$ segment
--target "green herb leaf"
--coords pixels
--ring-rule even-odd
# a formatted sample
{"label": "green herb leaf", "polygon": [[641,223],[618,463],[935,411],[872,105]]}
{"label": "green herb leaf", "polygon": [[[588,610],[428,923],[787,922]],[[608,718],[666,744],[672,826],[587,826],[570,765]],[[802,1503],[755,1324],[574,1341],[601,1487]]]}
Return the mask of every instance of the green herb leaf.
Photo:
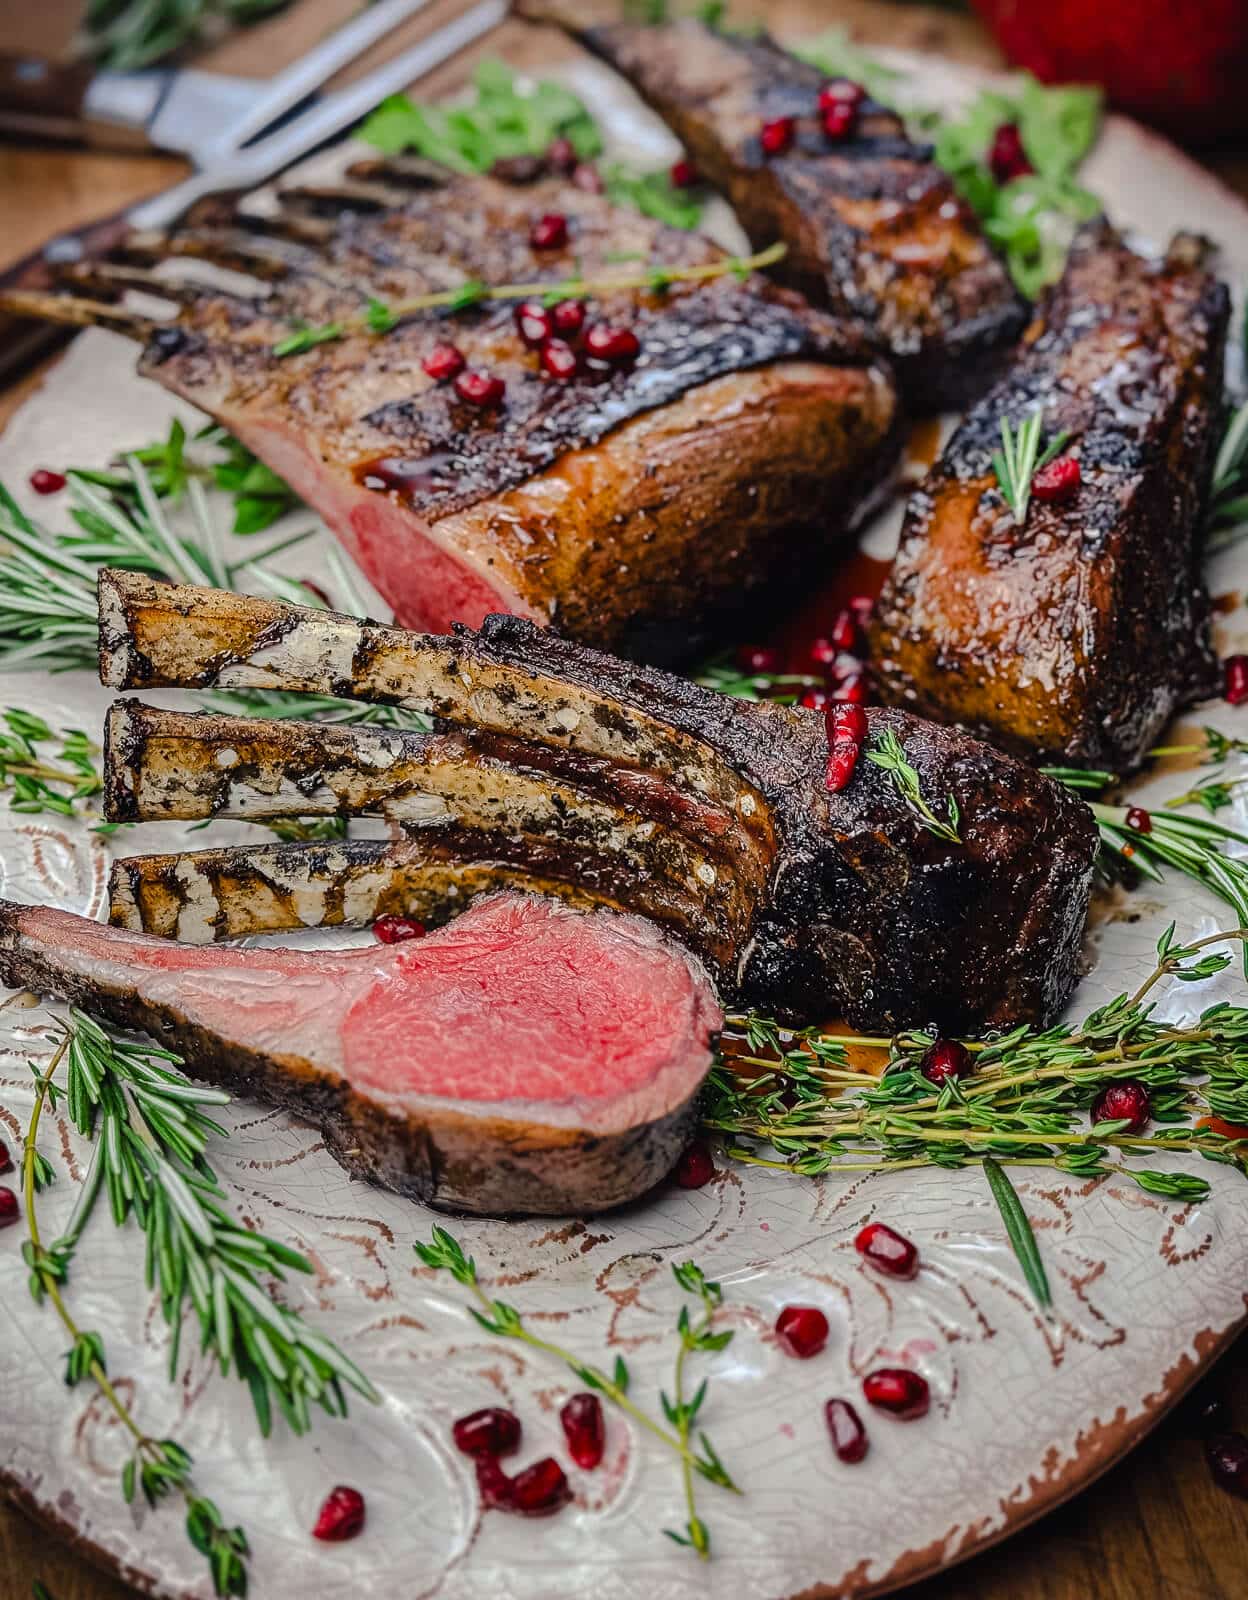
{"label": "green herb leaf", "polygon": [[983,1169],[1005,1225],[1008,1237],[1028,1283],[1038,1303],[1047,1310],[1052,1304],[1051,1290],[1031,1225],[1016,1192],[1003,1167],[991,1156],[983,1158]]}
{"label": "green herb leaf", "polygon": [[960,815],[956,800],[951,794],[946,800],[946,817],[941,819],[922,795],[917,770],[907,761],[904,746],[893,729],[884,729],[874,746],[866,751],[868,761],[890,774],[900,795],[927,830],[940,839],[957,844],[962,843],[958,830]]}
{"label": "green herb leaf", "polygon": [[1034,474],[1058,455],[1069,439],[1069,433],[1064,431],[1055,436],[1045,448],[1041,448],[1042,411],[1037,409],[1013,430],[1007,417],[1000,418],[1002,449],[992,455],[992,465],[1002,493],[1019,528],[1026,522]]}

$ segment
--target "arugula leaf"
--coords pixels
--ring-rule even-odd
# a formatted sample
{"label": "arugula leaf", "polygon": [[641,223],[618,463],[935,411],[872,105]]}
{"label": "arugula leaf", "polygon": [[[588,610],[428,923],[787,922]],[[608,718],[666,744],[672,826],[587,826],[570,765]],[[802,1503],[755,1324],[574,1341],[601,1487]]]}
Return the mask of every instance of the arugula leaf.
{"label": "arugula leaf", "polygon": [[635,173],[618,163],[611,163],[603,172],[606,195],[614,205],[629,205],[667,225],[686,230],[694,229],[700,224],[704,203],[695,195],[674,186],[666,169],[642,174]]}
{"label": "arugula leaf", "polygon": [[853,41],[846,27],[832,27],[816,36],[789,47],[792,54],[816,67],[829,77],[843,77],[863,85],[873,99],[889,107],[896,99],[899,86],[904,80],[905,74],[876,61]]}

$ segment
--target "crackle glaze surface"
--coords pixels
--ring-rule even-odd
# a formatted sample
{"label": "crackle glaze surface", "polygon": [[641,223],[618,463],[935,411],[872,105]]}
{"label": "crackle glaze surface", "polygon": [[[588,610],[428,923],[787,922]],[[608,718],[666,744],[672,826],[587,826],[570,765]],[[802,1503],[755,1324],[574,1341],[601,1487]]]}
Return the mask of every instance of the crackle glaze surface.
{"label": "crackle glaze surface", "polygon": [[[246,1394],[191,1354],[171,1385],[159,1306],[143,1289],[141,1241],[96,1217],[76,1260],[67,1296],[82,1324],[102,1333],[114,1378],[148,1433],[177,1436],[195,1454],[197,1482],[253,1540],[252,1592],[265,1600],[342,1600],[365,1593],[445,1600],[692,1600],[712,1594],[743,1600],[878,1593],[994,1539],[1080,1485],[1128,1447],[1243,1321],[1248,1270],[1248,1186],[1226,1169],[1195,1163],[1214,1190],[1201,1206],[1167,1205],[1120,1181],[1081,1185],[1041,1173],[1018,1182],[1055,1286],[1053,1318],[1036,1314],[980,1173],[923,1172],[824,1182],[728,1167],[703,1191],[667,1191],[623,1213],[561,1224],[466,1221],[455,1227],[491,1291],[515,1303],[535,1326],[591,1361],[626,1355],[637,1397],[652,1407],[669,1376],[679,1298],[669,1265],[692,1256],[725,1287],[723,1321],[738,1337],[703,1367],[712,1379],[706,1426],[746,1493],[740,1501],[707,1486],[699,1497],[717,1557],[707,1568],[659,1536],[684,1518],[672,1461],[614,1413],[601,1470],[570,1473],[576,1503],[549,1523],[480,1514],[469,1463],[449,1446],[450,1420],[484,1403],[513,1405],[525,1423],[524,1463],[561,1447],[556,1411],[570,1387],[559,1365],[476,1330],[454,1285],[421,1271],[410,1246],[430,1230],[429,1213],[344,1177],[310,1126],[239,1103],[223,1116],[234,1134],[213,1156],[242,1216],[309,1253],[316,1273],[281,1290],[368,1371],[384,1397],[377,1409],[358,1402],[347,1422],[318,1419],[309,1438],[258,1440]],[[87,1389],[64,1389],[60,1328],[26,1294],[18,1227],[0,1234],[0,1475],[26,1503],[155,1595],[207,1596],[210,1587],[173,1511],[128,1510],[120,1499],[121,1431]],[[133,375],[133,350],[108,333],[82,337],[0,441],[0,475],[21,493],[32,465],[103,464],[114,449],[162,433],[177,404]],[[1248,278],[1248,213],[1160,140],[1112,120],[1085,174],[1118,219],[1157,239],[1191,225],[1221,240],[1232,283]],[[79,823],[0,812],[0,894],[101,915],[109,852],[191,846],[179,827],[148,827],[104,842]],[[1195,936],[1223,926],[1227,912],[1182,883],[1102,908],[1074,1009],[1082,1011],[1141,979],[1166,921]],[[831,1394],[855,1396],[862,1373],[884,1362],[916,1365],[933,1386],[932,1414],[910,1425],[872,1416],[870,1457],[856,1469],[839,1466],[828,1447],[820,1407]],[[31,1106],[28,1062],[50,1054],[45,1010],[0,1012],[0,1137],[15,1147]],[[0,699],[97,731],[108,697],[87,675],[0,679]],[[668,140],[610,76],[588,65],[571,75],[617,139],[644,163],[668,156]],[[862,1266],[852,1236],[871,1217],[884,1218],[919,1244],[924,1268],[914,1284],[892,1285]],[[46,1237],[69,1215],[85,1154],[63,1118],[51,1118],[42,1144],[59,1177],[39,1204]],[[833,1327],[827,1351],[807,1363],[784,1357],[770,1332],[780,1306],[793,1301],[822,1305]],[[354,1483],[369,1502],[366,1534],[343,1547],[317,1545],[307,1533],[328,1487]],[[1161,997],[1164,1015],[1186,1017],[1221,996],[1243,1002],[1243,981],[1236,971]],[[907,61],[927,102],[966,95],[975,79],[940,65]],[[293,574],[323,576],[322,535],[287,558]],[[1212,575],[1215,592],[1248,581],[1248,558],[1224,556]],[[1248,633],[1237,612],[1222,620],[1222,650],[1246,648]],[[896,534],[897,508],[866,535],[878,555]],[[1236,713],[1217,705],[1199,717],[1242,734]],[[268,837],[244,824],[220,824],[213,838]],[[1174,791],[1174,776],[1139,786],[1142,802]],[[61,503],[29,501],[50,522],[66,516]]]}

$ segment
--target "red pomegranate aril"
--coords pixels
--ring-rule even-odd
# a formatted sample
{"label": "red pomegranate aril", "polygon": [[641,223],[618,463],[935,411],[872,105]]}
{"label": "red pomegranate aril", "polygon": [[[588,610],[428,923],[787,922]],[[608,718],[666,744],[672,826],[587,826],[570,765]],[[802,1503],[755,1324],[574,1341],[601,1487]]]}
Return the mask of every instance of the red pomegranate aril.
{"label": "red pomegranate aril", "polygon": [[890,1276],[903,1279],[914,1278],[919,1268],[919,1252],[914,1244],[885,1223],[873,1222],[865,1226],[855,1238],[855,1249],[871,1264]]}
{"label": "red pomegranate aril", "polygon": [[867,697],[867,681],[863,674],[855,673],[837,682],[831,693],[831,700],[836,703],[865,705]]}
{"label": "red pomegranate aril", "polygon": [[926,1414],[930,1405],[930,1390],[927,1381],[919,1374],[907,1368],[882,1368],[863,1379],[863,1392],[868,1403],[902,1420],[915,1420]]}
{"label": "red pomegranate aril", "polygon": [[483,409],[497,409],[505,397],[505,383],[502,378],[476,369],[462,372],[454,380],[455,390],[462,400]]}
{"label": "red pomegranate aril", "polygon": [[552,250],[564,248],[568,240],[568,228],[566,216],[559,213],[546,213],[537,219],[532,225],[529,238],[531,247],[536,250]]}
{"label": "red pomegranate aril", "polygon": [[581,162],[574,169],[570,179],[575,187],[586,193],[600,194],[604,192],[605,184],[596,166],[591,162]]}
{"label": "red pomegranate aril", "polygon": [[512,1453],[518,1448],[521,1437],[521,1423],[514,1413],[500,1406],[481,1409],[457,1419],[452,1425],[452,1436],[457,1449],[469,1456],[485,1456],[496,1458]]}
{"label": "red pomegranate aril", "polygon": [[1126,820],[1126,826],[1134,830],[1146,834],[1152,832],[1152,823],[1151,814],[1143,808],[1133,806],[1127,809]]}
{"label": "red pomegranate aril", "polygon": [[837,613],[829,632],[829,640],[838,652],[858,654],[861,643],[860,630],[856,619],[850,610],[846,608]]}
{"label": "red pomegranate aril", "polygon": [[17,1221],[19,1216],[19,1205],[16,1193],[11,1188],[0,1186],[0,1228],[11,1225]]}
{"label": "red pomegranate aril", "polygon": [[559,381],[569,381],[576,375],[579,365],[579,359],[573,348],[564,340],[552,338],[545,343],[540,352],[540,363],[544,372],[550,377]]}
{"label": "red pomegranate aril", "polygon": [[835,661],[840,652],[830,639],[823,637],[818,637],[812,642],[809,653],[809,659],[812,665],[818,669],[827,670]]}
{"label": "red pomegranate aril", "polygon": [[840,78],[830,80],[824,84],[819,93],[818,104],[820,113],[825,114],[837,105],[846,104],[853,108],[858,107],[867,97],[867,91],[862,85],[847,79]]}
{"label": "red pomegranate aril", "polygon": [[1002,185],[1014,179],[1034,172],[1034,168],[1025,151],[1019,127],[1016,123],[1003,123],[996,129],[988,155],[988,164],[995,180]]}
{"label": "red pomegranate aril", "polygon": [[808,1359],[819,1353],[825,1346],[830,1331],[826,1315],[818,1307],[786,1306],[780,1313],[775,1326],[777,1338],[782,1348],[790,1355],[799,1359]]}
{"label": "red pomegranate aril", "polygon": [[825,1416],[835,1454],[845,1464],[856,1464],[862,1461],[868,1453],[869,1441],[866,1431],[856,1410],[850,1402],[837,1396],[825,1402]]}
{"label": "red pomegranate aril", "polygon": [[11,1155],[6,1145],[0,1140],[0,1173],[6,1173],[12,1169],[13,1163]]}
{"label": "red pomegranate aril", "polygon": [[1124,1131],[1133,1135],[1142,1131],[1151,1118],[1151,1101],[1146,1087],[1137,1080],[1123,1079],[1109,1085],[1094,1099],[1090,1110],[1093,1123],[1126,1121],[1128,1125]]}
{"label": "red pomegranate aril", "polygon": [[569,299],[559,302],[551,308],[551,317],[555,331],[565,336],[574,335],[580,331],[585,321],[586,311],[585,301]]}
{"label": "red pomegranate aril", "polygon": [[701,182],[700,174],[694,163],[686,157],[674,162],[669,171],[669,179],[672,186],[678,189],[686,189],[694,187]]}
{"label": "red pomegranate aril", "polygon": [[39,468],[31,472],[29,476],[30,488],[40,495],[50,495],[65,489],[68,480],[64,474],[48,469]]}
{"label": "red pomegranate aril", "polygon": [[715,1175],[716,1170],[708,1147],[701,1141],[695,1140],[686,1147],[677,1162],[673,1172],[673,1179],[678,1186],[687,1189],[703,1188]]}
{"label": "red pomegranate aril", "polygon": [[1240,1433],[1234,1432],[1217,1435],[1207,1442],[1206,1455],[1215,1482],[1221,1487],[1243,1498],[1248,1498],[1248,1437]]}
{"label": "red pomegranate aril", "polygon": [[585,347],[588,354],[596,359],[614,363],[629,362],[636,358],[640,350],[640,344],[636,335],[631,329],[614,327],[600,323],[592,326],[585,335]]}
{"label": "red pomegranate aril", "polygon": [[474,1463],[478,1487],[483,1507],[488,1509],[511,1510],[513,1505],[513,1483],[495,1457],[483,1454],[475,1457]]}
{"label": "red pomegranate aril", "polygon": [[1074,456],[1065,455],[1056,458],[1035,472],[1032,481],[1032,495],[1038,501],[1052,503],[1065,503],[1073,498],[1081,485],[1081,468],[1078,460]]}
{"label": "red pomegranate aril", "polygon": [[364,1497],[356,1489],[340,1485],[333,1489],[322,1504],[312,1534],[316,1539],[327,1542],[341,1542],[354,1538],[363,1528],[366,1514]]}
{"label": "red pomegranate aril", "polygon": [[839,143],[847,139],[853,133],[857,120],[857,107],[847,102],[838,102],[823,112],[821,118],[824,134],[830,141]]}
{"label": "red pomegranate aril", "polygon": [[829,751],[825,772],[825,786],[831,792],[838,792],[846,787],[853,775],[867,732],[867,716],[862,706],[850,703],[836,703],[829,707],[826,717]]}
{"label": "red pomegranate aril", "polygon": [[597,1395],[585,1392],[573,1395],[560,1409],[560,1418],[569,1452],[577,1466],[585,1470],[592,1470],[600,1464],[605,1450],[605,1421],[601,1401]]}
{"label": "red pomegranate aril", "polygon": [[810,687],[804,691],[800,698],[799,703],[802,707],[824,713],[833,702],[833,696],[830,690],[820,687]]}
{"label": "red pomegranate aril", "polygon": [[576,149],[569,139],[561,136],[553,140],[547,149],[545,159],[548,166],[552,171],[565,174],[569,173],[577,166],[578,157]]}
{"label": "red pomegranate aril", "polygon": [[374,921],[372,928],[375,937],[384,944],[393,944],[424,937],[426,932],[426,926],[419,920],[409,916],[390,914],[383,914]]}
{"label": "red pomegranate aril", "polygon": [[553,319],[549,310],[538,301],[526,300],[517,305],[513,314],[517,330],[525,344],[532,348],[539,348],[553,333]]}
{"label": "red pomegranate aril", "polygon": [[860,628],[864,630],[868,627],[875,609],[875,601],[872,596],[859,594],[851,597],[847,603],[849,609],[854,616]]}
{"label": "red pomegranate aril", "polygon": [[463,354],[455,345],[448,343],[440,343],[434,345],[421,362],[424,373],[439,382],[446,382],[454,378],[463,371],[466,364]]}
{"label": "red pomegranate aril", "polygon": [[515,1476],[511,1481],[511,1508],[522,1515],[533,1516],[549,1515],[559,1510],[572,1496],[562,1467],[553,1458],[547,1456]]}
{"label": "red pomegranate aril", "polygon": [[766,121],[761,125],[760,140],[763,151],[768,155],[777,155],[785,153],[791,146],[795,137],[796,125],[793,117],[781,117]]}
{"label": "red pomegranate aril", "polygon": [[736,653],[736,661],[739,668],[746,673],[773,674],[779,671],[781,660],[779,652],[773,648],[765,646],[746,645],[740,647]]}
{"label": "red pomegranate aril", "polygon": [[971,1071],[971,1055],[962,1043],[953,1039],[939,1039],[925,1052],[920,1068],[922,1075],[931,1083],[940,1086],[949,1080],[963,1077]]}
{"label": "red pomegranate aril", "polygon": [[1223,659],[1224,675],[1223,696],[1229,704],[1236,706],[1248,701],[1248,655],[1238,654]]}

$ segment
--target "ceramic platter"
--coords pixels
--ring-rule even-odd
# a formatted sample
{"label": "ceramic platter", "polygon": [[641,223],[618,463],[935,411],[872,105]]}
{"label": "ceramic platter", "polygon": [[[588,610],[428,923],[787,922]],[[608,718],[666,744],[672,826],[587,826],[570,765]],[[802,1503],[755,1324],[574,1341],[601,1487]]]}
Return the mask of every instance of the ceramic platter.
{"label": "ceramic platter", "polygon": [[[142,1282],[142,1242],[97,1214],[74,1266],[69,1298],[82,1324],[103,1334],[113,1376],[151,1435],[177,1435],[195,1454],[197,1482],[252,1538],[251,1592],[264,1600],[339,1600],[371,1593],[397,1600],[690,1600],[712,1594],[739,1600],[880,1594],[1003,1536],[1077,1490],[1131,1446],[1242,1325],[1248,1276],[1248,1186],[1231,1171],[1192,1160],[1214,1186],[1208,1202],[1180,1208],[1113,1180],[1083,1185],[1041,1172],[1018,1183],[1054,1282],[1054,1315],[1037,1314],[979,1170],[811,1181],[727,1164],[708,1188],[666,1191],[622,1213],[579,1221],[455,1224],[490,1288],[587,1360],[627,1356],[636,1393],[653,1406],[669,1376],[679,1298],[669,1267],[691,1256],[723,1284],[732,1345],[711,1359],[710,1430],[746,1494],[701,1493],[716,1559],[703,1565],[659,1534],[684,1519],[672,1460],[613,1412],[603,1468],[571,1475],[576,1503],[546,1523],[480,1513],[471,1465],[449,1445],[451,1419],[486,1403],[512,1404],[525,1420],[527,1461],[556,1450],[568,1375],[548,1358],[484,1335],[466,1318],[456,1285],[421,1271],[411,1244],[429,1235],[430,1213],[344,1176],[309,1125],[239,1102],[225,1115],[233,1135],[213,1156],[242,1216],[308,1253],[317,1270],[282,1291],[370,1374],[384,1397],[376,1408],[357,1402],[347,1422],[318,1418],[309,1437],[258,1439],[246,1391],[190,1354],[175,1383],[166,1381],[166,1329]],[[60,1327],[27,1295],[16,1227],[0,1237],[0,1473],[21,1502],[149,1594],[207,1596],[208,1581],[173,1509],[129,1511],[119,1495],[122,1431],[86,1388],[65,1389]],[[0,440],[0,476],[21,495],[33,465],[97,464],[164,431],[179,404],[133,374],[133,349],[104,331],[82,335]],[[1229,282],[1248,282],[1248,210],[1166,143],[1112,118],[1083,174],[1115,220],[1155,242],[1190,226],[1220,241]],[[109,845],[78,822],[0,811],[1,893],[102,916]],[[1073,1008],[1079,1012],[1140,981],[1166,922],[1195,937],[1226,925],[1226,909],[1179,880],[1100,909]],[[847,1469],[830,1452],[820,1409],[829,1395],[856,1393],[862,1373],[881,1363],[911,1363],[930,1379],[934,1408],[920,1424],[874,1422],[868,1461]],[[587,62],[566,72],[622,154],[652,165],[675,154],[668,136],[611,75]],[[31,1107],[28,1061],[49,1056],[45,1010],[0,1013],[0,1131],[15,1146]],[[97,732],[108,697],[87,675],[28,674],[0,680],[0,699]],[[918,1242],[924,1266],[916,1283],[894,1286],[865,1270],[851,1244],[857,1229],[879,1216]],[[45,1233],[54,1237],[83,1176],[84,1150],[64,1121],[50,1120],[43,1144],[59,1178],[40,1203]],[[823,1306],[834,1330],[826,1352],[808,1363],[785,1358],[770,1333],[780,1306],[795,1301]],[[354,1483],[369,1502],[365,1535],[343,1546],[316,1544],[307,1533],[329,1486]],[[984,80],[940,63],[898,57],[916,99],[956,104]],[[1245,999],[1235,969],[1160,997],[1163,1015],[1186,1018],[1218,998]],[[1215,594],[1248,587],[1248,551],[1230,552],[1210,575]],[[175,826],[151,827],[122,850],[190,848],[195,840]],[[324,533],[290,559],[298,576],[324,576]],[[1220,618],[1221,651],[1248,649],[1242,608]],[[872,553],[888,554],[900,515],[896,507],[866,533]],[[1198,716],[1241,734],[1243,714],[1216,704]],[[1174,791],[1174,775],[1139,786],[1142,800]],[[215,838],[259,836],[248,825],[224,823]],[[29,504],[50,521],[67,515],[58,501]]]}

